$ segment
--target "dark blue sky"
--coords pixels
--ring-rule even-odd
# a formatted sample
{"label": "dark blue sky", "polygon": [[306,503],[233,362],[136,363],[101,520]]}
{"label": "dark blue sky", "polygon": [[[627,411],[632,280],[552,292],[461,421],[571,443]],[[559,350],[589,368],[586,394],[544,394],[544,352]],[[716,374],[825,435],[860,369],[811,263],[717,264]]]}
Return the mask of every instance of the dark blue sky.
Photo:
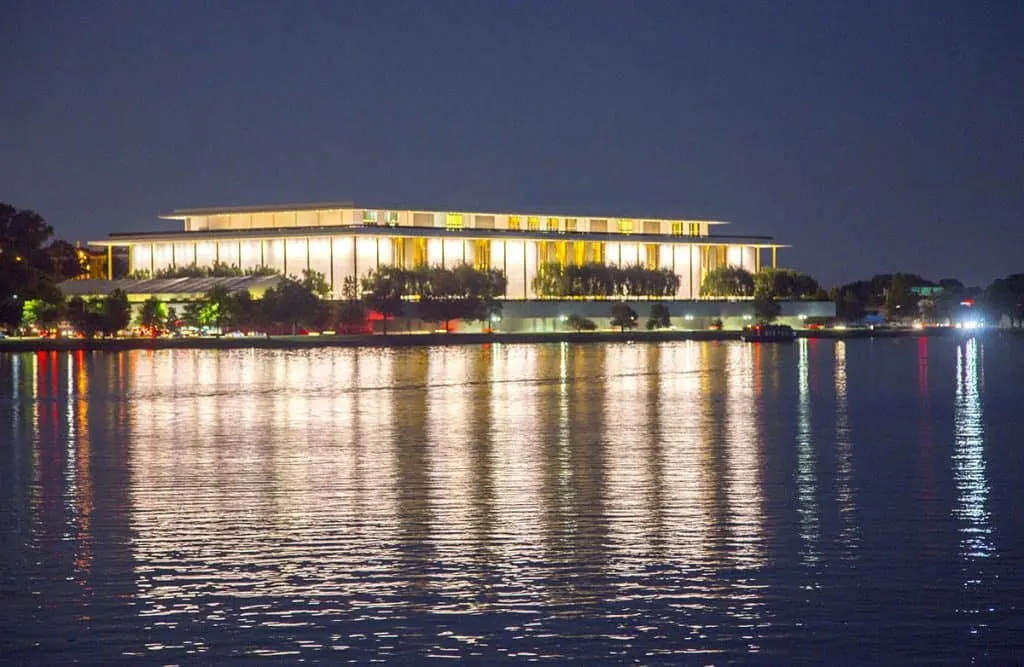
{"label": "dark blue sky", "polygon": [[828,285],[899,269],[979,284],[1024,267],[1024,2],[909,2],[782,2],[415,1],[411,2],[60,2],[8,0],[0,11],[0,200],[41,212],[65,239],[98,239],[113,231],[166,229],[156,216],[176,208],[337,200],[426,207],[704,217],[731,221],[733,233],[770,234],[795,247],[780,256],[784,264],[810,272]]}

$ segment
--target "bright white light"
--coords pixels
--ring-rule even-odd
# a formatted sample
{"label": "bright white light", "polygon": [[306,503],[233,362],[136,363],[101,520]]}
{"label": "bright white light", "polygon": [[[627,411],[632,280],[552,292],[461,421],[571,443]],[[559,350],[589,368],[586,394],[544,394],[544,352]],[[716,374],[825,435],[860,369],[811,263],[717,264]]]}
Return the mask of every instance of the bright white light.
{"label": "bright white light", "polygon": [[693,320],[694,318],[695,317],[691,314],[685,314],[684,317],[685,320]]}

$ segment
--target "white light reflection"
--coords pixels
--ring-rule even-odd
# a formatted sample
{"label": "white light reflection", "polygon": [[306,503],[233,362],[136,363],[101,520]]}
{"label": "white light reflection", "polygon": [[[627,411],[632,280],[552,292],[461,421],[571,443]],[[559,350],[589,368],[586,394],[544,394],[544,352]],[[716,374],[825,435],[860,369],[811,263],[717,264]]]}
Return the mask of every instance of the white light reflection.
{"label": "white light reflection", "polygon": [[954,478],[957,491],[957,500],[952,514],[960,521],[960,554],[963,561],[964,589],[968,595],[966,608],[959,611],[977,618],[971,627],[974,634],[988,626],[979,616],[985,611],[991,611],[982,601],[986,575],[986,560],[996,554],[988,507],[989,485],[987,478],[984,445],[985,436],[983,407],[980,388],[981,347],[976,338],[970,338],[957,347],[956,373],[957,379],[954,416],[955,449],[953,456]]}
{"label": "white light reflection", "polygon": [[604,406],[606,443],[605,498],[612,568],[637,573],[646,566],[644,557],[648,556],[652,534],[651,490],[655,486],[649,478],[650,447],[648,406],[643,392],[646,381],[646,351],[648,346],[618,344],[609,346],[606,357]]}
{"label": "white light reflection", "polygon": [[540,364],[540,350],[537,346],[503,345],[495,349],[492,358],[490,408],[491,416],[489,468],[492,472],[493,516],[492,548],[500,584],[494,591],[497,597],[496,604],[503,608],[524,606],[541,602],[544,593],[536,564],[538,556],[543,550],[542,506],[537,500],[544,497],[543,483],[542,430],[539,419],[540,413],[538,379],[544,377]]}
{"label": "white light reflection", "polygon": [[445,604],[465,603],[477,583],[473,580],[476,574],[466,545],[474,531],[474,494],[475,476],[473,450],[479,443],[474,442],[472,396],[483,388],[466,381],[472,378],[470,370],[470,356],[478,354],[475,349],[461,346],[429,348],[427,379],[427,484],[430,522],[429,539],[439,560],[446,566],[428,582],[442,596],[448,599]]}
{"label": "white light reflection", "polygon": [[837,502],[840,514],[840,530],[839,541],[842,546],[844,558],[850,559],[854,557],[859,543],[859,538],[856,514],[856,504],[853,486],[853,461],[851,431],[848,405],[847,354],[845,341],[837,340],[834,347],[835,361],[834,381],[836,396],[836,484]]}
{"label": "white light reflection", "polygon": [[730,594],[733,604],[731,611],[750,651],[755,652],[761,650],[755,639],[769,624],[762,620],[765,614],[763,593],[767,586],[757,581],[757,571],[767,563],[764,551],[764,503],[761,474],[761,443],[757,425],[760,419],[755,391],[755,371],[753,353],[760,345],[732,344],[727,347],[726,362],[726,414],[725,418],[726,452],[725,484],[728,510],[730,555],[738,578]]}
{"label": "white light reflection", "polygon": [[798,343],[798,383],[797,470],[796,474],[798,509],[800,521],[800,532],[803,543],[801,561],[805,566],[812,567],[820,560],[819,546],[820,532],[820,520],[816,497],[817,489],[815,470],[816,462],[812,439],[810,396],[810,385],[809,342],[807,338],[801,338]]}
{"label": "white light reflection", "polygon": [[702,390],[702,359],[700,353],[707,345],[690,341],[667,347],[662,353],[661,386],[658,414],[664,419],[671,418],[671,422],[661,427],[664,480],[664,535],[666,556],[698,571],[707,567],[710,556],[712,519],[710,502],[714,494],[707,464],[709,443],[703,438],[701,409],[706,397]]}

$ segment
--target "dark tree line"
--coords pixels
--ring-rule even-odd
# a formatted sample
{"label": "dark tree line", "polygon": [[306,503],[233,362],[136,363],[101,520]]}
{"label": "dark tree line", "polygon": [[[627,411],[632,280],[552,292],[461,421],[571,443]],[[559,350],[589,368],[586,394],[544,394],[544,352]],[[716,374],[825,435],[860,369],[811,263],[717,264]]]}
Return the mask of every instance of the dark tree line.
{"label": "dark tree line", "polygon": [[559,263],[546,263],[541,265],[531,284],[536,294],[547,297],[580,297],[585,296],[608,297],[644,296],[649,297],[675,296],[680,284],[680,278],[668,269],[650,269],[637,264],[622,267],[597,263],[564,266]]}
{"label": "dark tree line", "polygon": [[53,229],[40,215],[30,210],[19,209],[0,201],[0,329],[12,329],[21,325],[27,303],[40,302],[30,306],[34,311],[45,312],[49,310],[44,304],[52,304],[58,311],[64,301],[57,284],[80,275],[87,270],[75,247],[63,240],[51,240]]}
{"label": "dark tree line", "polygon": [[407,306],[414,304],[414,313],[423,321],[442,324],[446,332],[454,320],[487,321],[501,313],[501,298],[506,293],[507,281],[504,273],[496,269],[486,270],[477,269],[467,264],[462,264],[453,268],[429,267],[406,269],[390,266],[381,267],[363,277],[358,284],[346,282],[343,288],[345,299],[339,310],[350,324],[355,324],[365,319],[367,310],[379,314],[386,334],[388,320],[405,314]]}

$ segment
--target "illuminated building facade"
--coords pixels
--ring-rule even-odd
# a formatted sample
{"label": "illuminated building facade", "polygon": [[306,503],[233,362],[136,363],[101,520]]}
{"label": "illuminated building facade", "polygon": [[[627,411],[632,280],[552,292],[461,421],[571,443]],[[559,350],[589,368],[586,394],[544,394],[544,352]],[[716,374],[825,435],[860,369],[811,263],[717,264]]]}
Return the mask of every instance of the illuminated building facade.
{"label": "illuminated building facade", "polygon": [[703,275],[717,267],[731,264],[753,272],[759,270],[763,261],[774,267],[779,246],[771,237],[713,235],[710,230],[724,223],[704,220],[611,217],[366,208],[349,203],[179,210],[163,218],[181,222],[184,229],[169,232],[116,234],[96,244],[128,248],[129,270],[154,272],[174,266],[209,266],[215,262],[247,269],[265,265],[287,275],[300,275],[306,268],[322,273],[338,297],[345,277],[360,277],[380,266],[392,265],[404,268],[441,265],[449,268],[462,263],[503,270],[508,279],[507,300],[537,300],[532,284],[539,268],[546,263],[575,264],[596,263],[672,270],[681,279],[675,299],[698,299]]}

